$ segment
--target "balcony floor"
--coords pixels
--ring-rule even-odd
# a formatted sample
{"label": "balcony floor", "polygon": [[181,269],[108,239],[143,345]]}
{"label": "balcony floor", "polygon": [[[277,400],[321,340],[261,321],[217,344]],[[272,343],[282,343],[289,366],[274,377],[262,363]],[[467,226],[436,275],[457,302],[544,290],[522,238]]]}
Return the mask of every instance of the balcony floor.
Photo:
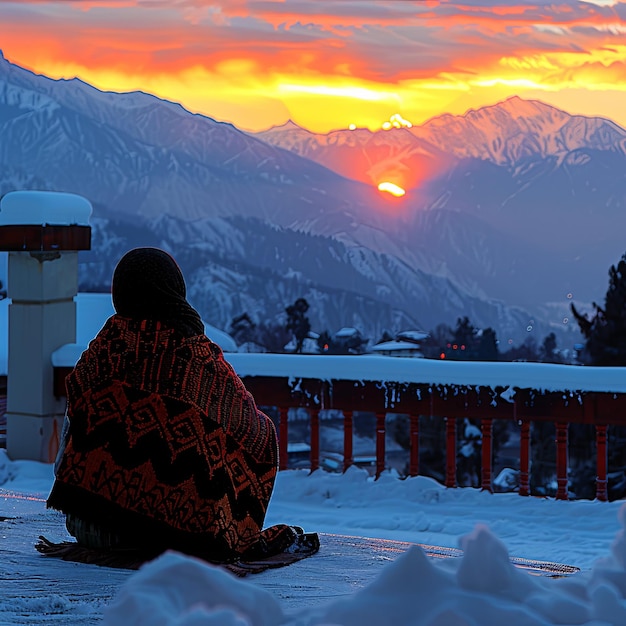
{"label": "balcony floor", "polygon": [[[0,577],[3,599],[0,609],[0,623],[25,624],[96,624],[102,622],[102,610],[133,572],[129,571],[68,562],[42,556],[33,548],[40,534],[55,542],[68,539],[62,515],[46,509],[43,497],[31,496],[0,489]],[[383,567],[414,544],[403,542],[324,533],[320,535],[321,547],[319,554],[282,569],[269,570],[246,578],[275,594],[286,613],[307,607],[314,607],[344,596],[349,596],[373,580]],[[535,574],[552,576],[567,573],[542,563],[512,559],[515,564]],[[449,559],[451,567],[462,552],[456,549],[421,545],[429,557]]]}

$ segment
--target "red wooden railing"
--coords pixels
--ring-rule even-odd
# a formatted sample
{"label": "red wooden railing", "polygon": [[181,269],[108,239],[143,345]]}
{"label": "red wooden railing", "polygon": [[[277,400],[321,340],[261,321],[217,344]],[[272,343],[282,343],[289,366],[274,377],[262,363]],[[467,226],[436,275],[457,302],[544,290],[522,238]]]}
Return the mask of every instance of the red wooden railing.
{"label": "red wooden railing", "polygon": [[[241,376],[259,406],[278,407],[280,470],[288,467],[289,408],[307,408],[310,416],[310,468],[315,471],[320,465],[320,411],[327,409],[342,410],[344,419],[343,470],[354,464],[353,444],[355,412],[375,413],[376,477],[380,476],[386,466],[385,439],[387,414],[395,413],[409,415],[409,476],[419,475],[420,415],[445,419],[445,486],[457,487],[457,420],[464,418],[479,420],[482,438],[480,487],[489,491],[493,491],[493,421],[497,419],[512,420],[520,427],[519,472],[519,495],[530,496],[530,431],[532,422],[551,422],[555,424],[557,499],[568,499],[568,424],[591,424],[595,426],[597,460],[596,499],[607,501],[607,432],[610,425],[626,425],[626,385],[623,391],[539,391],[535,389],[515,388],[513,394],[507,385],[489,387],[466,384],[439,384],[386,380],[382,381],[288,376],[275,373],[271,375],[254,375],[245,370]],[[64,380],[71,367],[55,367],[55,395],[64,396]],[[577,371],[577,381],[584,380],[582,368],[572,368]],[[354,360],[346,363],[346,368],[362,357],[341,357]],[[331,357],[318,357],[331,363]],[[304,363],[293,356],[294,363]],[[614,377],[621,379],[617,370]]]}
{"label": "red wooden railing", "polygon": [[[290,394],[289,387],[296,387],[292,381],[262,377],[244,377],[244,382],[260,404],[276,406],[276,401],[280,400],[280,468],[287,469],[288,407],[308,407],[311,411],[311,470],[319,468],[319,411],[324,398],[331,401],[327,408],[342,409],[344,417],[344,470],[353,464],[353,411],[373,412],[376,416],[376,477],[385,469],[385,425],[387,413],[409,413],[409,476],[419,475],[419,450],[420,446],[419,415],[438,416],[446,421],[446,440],[445,486],[457,487],[457,420],[466,417],[480,420],[482,440],[480,487],[489,491],[493,491],[493,419],[515,420],[520,428],[519,468],[520,472],[519,495],[530,496],[530,430],[532,421],[551,421],[555,423],[557,499],[568,499],[568,424],[573,423],[590,423],[595,425],[597,458],[596,499],[607,501],[607,431],[610,424],[625,424],[620,415],[626,415],[626,395],[612,393],[592,392],[583,394],[572,403],[563,392],[537,394],[528,390],[518,390],[514,402],[494,400],[494,390],[466,388],[454,395],[437,388],[421,388],[419,394],[415,393],[414,385],[401,384],[404,393],[397,394],[401,398],[391,410],[383,410],[385,400],[382,396],[379,382],[360,382],[357,386],[350,381],[297,380],[298,391]],[[316,406],[311,408],[311,396],[320,398]]]}

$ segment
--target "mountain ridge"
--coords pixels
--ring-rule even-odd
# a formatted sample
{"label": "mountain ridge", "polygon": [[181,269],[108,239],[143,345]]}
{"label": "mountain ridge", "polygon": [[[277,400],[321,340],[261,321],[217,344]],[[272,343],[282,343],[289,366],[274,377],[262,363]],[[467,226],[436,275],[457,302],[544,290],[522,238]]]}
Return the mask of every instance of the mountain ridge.
{"label": "mountain ridge", "polygon": [[[100,91],[81,81],[55,81],[0,60],[0,189],[3,193],[25,185],[84,194],[94,205],[94,251],[81,256],[81,287],[91,288],[105,284],[124,248],[136,245],[160,245],[181,257],[203,315],[213,324],[225,328],[244,306],[269,319],[282,315],[291,298],[306,293],[317,303],[316,323],[358,326],[368,336],[435,321],[454,325],[456,318],[470,311],[477,326],[492,326],[503,336],[525,339],[529,319],[534,319],[537,338],[551,330],[570,336],[554,313],[559,297],[551,281],[567,264],[576,241],[558,258],[550,259],[550,246],[529,243],[529,233],[511,231],[509,211],[518,213],[524,193],[537,193],[559,179],[558,193],[566,194],[564,172],[584,186],[578,172],[585,170],[588,179],[598,176],[597,155],[586,145],[553,162],[535,154],[521,156],[513,165],[451,154],[418,135],[414,128],[373,133],[364,129],[334,132],[324,148],[335,157],[318,162],[281,145],[269,145],[258,133],[252,134],[144,93],[120,94]],[[382,176],[389,164],[397,175],[420,174],[418,182],[399,203],[378,192],[371,182],[353,180],[339,169],[348,137],[359,148],[373,175]],[[536,299],[528,288],[510,288],[512,281],[542,281]],[[619,146],[610,152],[609,173],[622,167],[623,153]],[[619,215],[624,187],[618,176],[613,193]],[[582,133],[608,147],[612,133]],[[522,269],[533,244],[538,254],[527,274]],[[581,299],[598,298],[589,278]],[[209,237],[211,227],[218,228],[222,237]],[[286,124],[285,132],[302,132]],[[555,271],[541,271],[542,262]]]}

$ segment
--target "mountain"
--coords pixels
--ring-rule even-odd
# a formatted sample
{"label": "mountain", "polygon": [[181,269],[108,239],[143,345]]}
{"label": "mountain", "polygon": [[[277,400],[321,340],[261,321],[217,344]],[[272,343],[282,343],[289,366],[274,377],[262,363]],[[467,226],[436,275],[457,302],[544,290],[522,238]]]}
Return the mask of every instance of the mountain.
{"label": "mountain", "polygon": [[513,166],[531,159],[563,156],[580,149],[588,149],[626,154],[626,131],[611,121],[601,118],[591,118],[578,115],[574,116],[538,101],[527,101],[515,96],[502,102],[476,110],[471,110],[462,116],[444,115],[432,119],[421,126],[415,126],[410,130],[415,136],[460,159],[475,158],[503,165]]}
{"label": "mountain", "polygon": [[[0,68],[0,192],[23,188],[60,190],[82,194],[94,203],[93,250],[80,255],[81,289],[108,289],[114,264],[129,247],[155,244],[175,253],[189,282],[190,297],[208,322],[226,329],[233,317],[247,311],[256,321],[278,320],[297,297],[307,297],[313,329],[334,331],[343,326],[358,326],[365,335],[377,340],[385,329],[393,333],[408,328],[432,329],[439,323],[455,324],[457,318],[467,314],[477,326],[493,326],[500,336],[522,341],[530,325],[538,342],[552,329],[563,334],[562,309],[548,280],[569,268],[567,257],[555,258],[550,244],[529,246],[529,240],[497,219],[508,211],[518,223],[532,207],[518,207],[526,195],[538,194],[556,178],[554,172],[586,167],[586,178],[575,179],[581,185],[609,168],[603,185],[592,182],[588,193],[607,194],[613,170],[624,156],[618,141],[612,149],[584,144],[564,155],[540,154],[511,163],[458,154],[445,143],[443,130],[401,129],[377,133],[361,130],[314,135],[292,124],[255,136],[144,93],[104,93],[77,79],[52,80],[15,66],[1,57]],[[371,183],[377,177],[390,176],[393,171],[406,176],[408,193],[401,201],[380,194]],[[614,185],[615,213],[619,214],[622,187],[618,177]],[[343,166],[349,162],[368,171],[360,179]],[[615,160],[596,167],[596,162],[610,154]],[[586,136],[606,135],[598,129]]]}
{"label": "mountain", "polygon": [[[396,174],[406,186],[405,221],[396,237],[397,255],[428,273],[441,268],[449,278],[478,296],[480,287],[486,295],[535,311],[547,305],[567,315],[567,295],[572,293],[583,302],[602,299],[608,267],[619,259],[626,248],[622,234],[626,224],[626,131],[608,119],[573,116],[538,101],[526,101],[515,97],[461,116],[443,115],[416,127],[375,132],[342,130],[319,136],[292,126],[275,128],[256,135],[266,141],[322,163],[330,161],[335,148],[343,157],[332,161],[335,171],[358,180],[377,182],[374,172],[390,163],[397,163]],[[371,164],[354,174],[352,162]],[[402,178],[400,167],[412,172]],[[427,165],[419,164],[423,154]],[[385,151],[385,159],[376,160]]]}

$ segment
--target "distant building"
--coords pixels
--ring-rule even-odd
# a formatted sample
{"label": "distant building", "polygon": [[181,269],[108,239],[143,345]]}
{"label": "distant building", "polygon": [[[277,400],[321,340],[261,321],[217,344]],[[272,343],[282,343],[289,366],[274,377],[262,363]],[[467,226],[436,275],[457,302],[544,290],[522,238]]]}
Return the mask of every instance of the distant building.
{"label": "distant building", "polygon": [[370,349],[372,353],[384,356],[420,358],[424,358],[421,345],[422,341],[429,337],[428,333],[422,331],[412,330],[399,332],[393,340],[381,342],[375,345]]}
{"label": "distant building", "polygon": [[358,329],[351,327],[344,327],[337,331],[334,336],[335,350],[337,353],[350,354],[362,354],[365,350],[368,339],[364,338]]}

